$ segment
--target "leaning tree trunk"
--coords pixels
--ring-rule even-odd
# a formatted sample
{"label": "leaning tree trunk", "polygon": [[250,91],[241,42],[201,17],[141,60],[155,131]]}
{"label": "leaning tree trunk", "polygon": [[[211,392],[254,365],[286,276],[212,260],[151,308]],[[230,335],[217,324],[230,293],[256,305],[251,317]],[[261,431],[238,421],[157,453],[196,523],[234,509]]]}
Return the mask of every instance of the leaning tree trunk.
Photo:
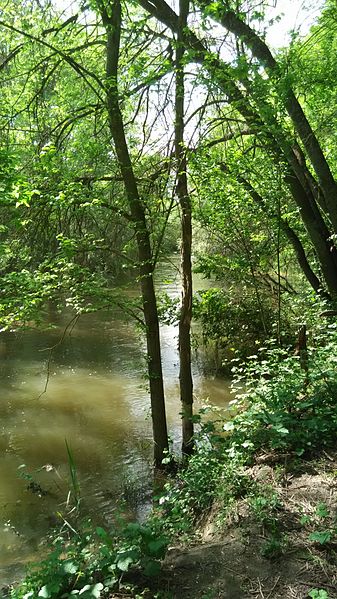
{"label": "leaning tree trunk", "polygon": [[[250,49],[255,57],[264,65],[280,96],[306,151],[318,179],[320,188],[324,196],[327,212],[332,224],[335,233],[337,233],[337,185],[318,140],[301,106],[292,89],[282,76],[281,69],[264,40],[247,24],[238,17],[235,12],[228,10],[225,7],[213,16],[228,30],[240,38]],[[206,8],[211,4],[211,0],[198,0],[201,6]]]}
{"label": "leaning tree trunk", "polygon": [[107,86],[107,107],[110,128],[129,206],[132,222],[134,227],[138,251],[140,279],[144,316],[146,328],[147,356],[154,444],[154,458],[156,467],[161,467],[164,454],[168,449],[168,440],[165,407],[160,345],[159,324],[153,278],[154,267],[153,263],[149,231],[148,231],[144,207],[139,192],[129,152],[125,134],[123,119],[119,103],[118,84],[118,68],[120,41],[121,19],[121,9],[120,0],[116,0],[109,6],[111,17],[107,13],[102,3],[101,12],[107,35],[107,60],[106,64]]}
{"label": "leaning tree trunk", "polygon": [[296,233],[288,223],[288,222],[280,218],[278,214],[270,209],[267,202],[263,198],[243,176],[237,176],[237,180],[250,195],[263,211],[267,212],[271,219],[277,222],[281,229],[288,239],[292,246],[298,261],[298,263],[304,275],[311,286],[317,293],[322,293],[322,285],[319,279],[316,275],[311,267],[300,239]]}
{"label": "leaning tree trunk", "polygon": [[[289,168],[286,180],[314,248],[326,285],[331,297],[337,297],[337,262],[335,258],[336,250],[331,239],[332,232],[326,225],[318,207],[320,205],[319,190],[323,191],[326,208],[322,211],[327,213],[332,222],[334,221],[333,212],[331,208],[331,198],[335,197],[334,184],[331,180],[327,163],[321,151],[319,153],[315,140],[310,132],[310,148],[302,142],[313,165],[315,150],[320,158],[315,160],[315,169],[318,174],[320,186],[316,184],[317,194],[314,190],[315,184],[314,180],[308,181],[308,170],[297,157],[293,141],[288,138],[273,115],[270,115],[270,106],[260,98],[257,112],[250,104],[249,97],[243,94],[236,81],[236,75],[231,66],[214,54],[210,53],[203,43],[191,29],[184,27],[184,44],[191,52],[191,61],[204,65],[212,78],[212,82],[223,92],[227,99],[242,115],[251,129],[264,139],[273,159],[279,164],[280,160],[288,163]],[[177,13],[163,0],[138,0],[139,4],[151,14],[177,34],[179,29]],[[200,4],[206,5],[209,0],[199,0]],[[300,122],[293,123],[300,130]],[[328,200],[329,191],[333,192]],[[245,86],[247,81],[241,81]],[[313,142],[316,146],[313,152]]]}
{"label": "leaning tree trunk", "polygon": [[179,26],[177,36],[175,84],[175,153],[177,174],[176,179],[176,189],[181,211],[181,237],[182,298],[179,325],[179,346],[180,368],[179,376],[180,384],[180,392],[182,408],[182,452],[186,455],[191,454],[193,447],[193,384],[191,368],[191,344],[190,333],[192,313],[192,268],[191,259],[192,237],[192,214],[190,197],[188,192],[186,154],[184,146],[184,73],[183,58],[184,52],[183,33],[186,26],[189,7],[189,0],[179,0]]}

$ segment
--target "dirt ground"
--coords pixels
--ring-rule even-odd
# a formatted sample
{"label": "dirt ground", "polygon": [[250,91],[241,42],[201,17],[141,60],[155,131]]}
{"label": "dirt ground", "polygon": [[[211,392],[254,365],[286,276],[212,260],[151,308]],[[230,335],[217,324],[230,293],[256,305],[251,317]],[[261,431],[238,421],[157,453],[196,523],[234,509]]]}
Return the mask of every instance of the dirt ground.
{"label": "dirt ground", "polygon": [[[269,536],[263,525],[253,519],[246,500],[239,500],[225,521],[219,522],[219,513],[216,505],[199,528],[199,543],[186,548],[174,547],[170,549],[163,565],[163,576],[160,585],[172,599],[247,599],[255,598],[268,599],[303,599],[309,597],[308,593],[314,589],[320,590],[319,599],[337,599],[337,456],[325,454],[324,458],[318,462],[303,463],[299,471],[288,473],[286,465],[271,466],[266,463],[255,466],[247,472],[257,482],[273,488],[279,497],[280,505],[277,511],[277,525],[282,534],[282,547],[278,555],[266,558],[261,555]],[[331,531],[336,528],[328,542],[320,543],[309,539],[310,533],[319,530]],[[303,517],[309,521],[303,525]]]}

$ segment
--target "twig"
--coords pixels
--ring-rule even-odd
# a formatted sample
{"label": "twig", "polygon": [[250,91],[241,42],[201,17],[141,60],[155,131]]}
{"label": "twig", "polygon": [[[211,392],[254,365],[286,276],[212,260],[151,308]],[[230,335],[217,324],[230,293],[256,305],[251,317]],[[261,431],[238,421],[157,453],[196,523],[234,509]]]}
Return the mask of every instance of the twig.
{"label": "twig", "polygon": [[262,599],[265,599],[265,597],[263,593],[262,588],[261,582],[259,578],[258,576],[257,582],[258,580],[259,592]]}
{"label": "twig", "polygon": [[336,586],[334,585],[333,585],[319,581],[319,586],[316,580],[316,582],[311,582],[299,581],[298,580],[299,584],[310,587],[314,587],[316,586],[328,588],[334,590],[336,590]]}
{"label": "twig", "polygon": [[50,368],[53,350],[60,345],[63,341],[68,330],[71,326],[70,333],[71,334],[81,314],[76,314],[67,324],[61,336],[57,342],[52,346],[48,348],[44,348],[44,349],[39,351],[49,351],[48,361],[47,362],[47,374],[44,388],[37,398],[38,401],[42,396],[42,395],[46,393],[48,387],[50,376]]}
{"label": "twig", "polygon": [[333,458],[324,450],[323,449],[323,453],[327,458],[328,459],[332,462],[334,462],[334,458]]}
{"label": "twig", "polygon": [[278,576],[278,577],[275,582],[273,586],[266,597],[266,599],[269,599],[271,597],[274,590],[278,584],[280,580],[281,576]]}

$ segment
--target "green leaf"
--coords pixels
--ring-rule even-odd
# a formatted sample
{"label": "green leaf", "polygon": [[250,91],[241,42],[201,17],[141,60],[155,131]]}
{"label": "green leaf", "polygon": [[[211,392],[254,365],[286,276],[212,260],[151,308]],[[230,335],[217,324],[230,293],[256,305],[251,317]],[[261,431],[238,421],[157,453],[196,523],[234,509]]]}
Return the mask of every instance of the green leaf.
{"label": "green leaf", "polygon": [[142,528],[142,527],[139,523],[133,522],[127,524],[126,532],[128,533],[128,536],[135,536],[141,532]]}
{"label": "green leaf", "polygon": [[234,429],[235,427],[234,423],[231,421],[226,422],[223,426],[223,430],[227,432],[228,431],[230,431]]}
{"label": "green leaf", "polygon": [[42,597],[43,599],[47,599],[56,597],[57,596],[62,584],[61,581],[55,581],[41,587],[41,588],[38,594],[38,597]]}
{"label": "green leaf", "polygon": [[320,517],[321,518],[326,518],[329,514],[329,512],[326,504],[322,502],[318,504],[316,509],[315,511],[316,515]]}
{"label": "green leaf", "polygon": [[96,526],[96,534],[104,541],[107,546],[111,547],[113,543],[111,538],[108,534],[103,528],[98,526],[97,528]]}
{"label": "green leaf", "polygon": [[101,583],[97,583],[93,585],[86,584],[79,592],[78,595],[82,599],[93,599],[91,598],[97,599],[99,598],[104,587],[105,586]]}
{"label": "green leaf", "polygon": [[286,435],[289,434],[289,430],[281,425],[274,425],[273,428],[276,432],[282,435]]}
{"label": "green leaf", "polygon": [[96,527],[96,532],[97,534],[100,538],[104,538],[105,539],[107,535],[106,530],[101,527],[97,526],[99,527]]}
{"label": "green leaf", "polygon": [[163,538],[159,538],[159,539],[152,541],[149,542],[147,546],[148,550],[151,555],[161,557],[164,553],[167,546],[167,540]]}
{"label": "green leaf", "polygon": [[77,571],[77,565],[72,561],[66,561],[65,563],[64,561],[63,569],[65,573],[70,574],[75,574]]}
{"label": "green leaf", "polygon": [[44,585],[40,590],[38,594],[38,597],[42,597],[44,599],[48,599],[52,597],[52,596],[48,587],[50,586],[48,585]]}
{"label": "green leaf", "polygon": [[325,590],[321,589],[311,589],[313,590],[309,591],[308,596],[312,598],[313,599],[329,599],[329,595],[328,594]]}
{"label": "green leaf", "polygon": [[104,579],[104,586],[108,588],[112,588],[118,581],[118,577],[116,576],[108,576],[108,577]]}
{"label": "green leaf", "polygon": [[323,545],[324,544],[331,541],[332,535],[331,531],[327,530],[328,531],[319,531],[311,533],[309,537],[309,540],[316,542]]}
{"label": "green leaf", "polygon": [[245,441],[240,445],[243,447],[247,449],[249,448],[253,448],[254,446],[254,444],[250,441]]}
{"label": "green leaf", "polygon": [[123,558],[122,558],[117,561],[117,567],[123,572],[127,572],[130,566],[133,562],[134,561],[132,557],[131,556],[127,556]]}

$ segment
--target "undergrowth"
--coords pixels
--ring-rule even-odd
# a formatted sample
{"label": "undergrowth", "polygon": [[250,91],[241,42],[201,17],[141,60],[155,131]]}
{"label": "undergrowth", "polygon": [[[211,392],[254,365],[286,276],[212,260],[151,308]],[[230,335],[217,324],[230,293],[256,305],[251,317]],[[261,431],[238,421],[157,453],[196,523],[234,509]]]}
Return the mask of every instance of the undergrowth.
{"label": "undergrowth", "polygon": [[150,527],[136,523],[121,523],[112,531],[108,532],[101,527],[92,528],[90,524],[83,527],[80,533],[73,534],[70,538],[67,534],[60,534],[54,538],[51,549],[46,559],[37,565],[30,568],[24,582],[10,593],[11,599],[34,599],[40,596],[44,599],[71,598],[78,596],[82,599],[89,599],[98,598],[115,588],[123,588],[127,591],[131,590],[133,585],[123,581],[125,574],[138,570],[142,571],[144,577],[152,577],[158,575],[160,568],[160,562],[166,551],[168,539],[157,532],[155,524]]}
{"label": "undergrowth", "polygon": [[226,509],[238,498],[245,496],[252,492],[253,481],[245,474],[245,467],[253,463],[258,454],[288,455],[290,459],[309,458],[321,450],[335,445],[337,429],[337,336],[336,325],[329,325],[323,334],[316,330],[312,342],[312,347],[308,349],[304,366],[302,358],[291,351],[272,346],[260,348],[260,355],[254,355],[243,365],[235,365],[233,369],[235,376],[233,386],[237,395],[230,404],[228,420],[213,420],[201,425],[199,434],[196,439],[196,451],[187,468],[181,471],[173,482],[168,482],[159,501],[159,510],[163,529],[171,535],[180,535],[191,530],[199,516],[216,500]]}

